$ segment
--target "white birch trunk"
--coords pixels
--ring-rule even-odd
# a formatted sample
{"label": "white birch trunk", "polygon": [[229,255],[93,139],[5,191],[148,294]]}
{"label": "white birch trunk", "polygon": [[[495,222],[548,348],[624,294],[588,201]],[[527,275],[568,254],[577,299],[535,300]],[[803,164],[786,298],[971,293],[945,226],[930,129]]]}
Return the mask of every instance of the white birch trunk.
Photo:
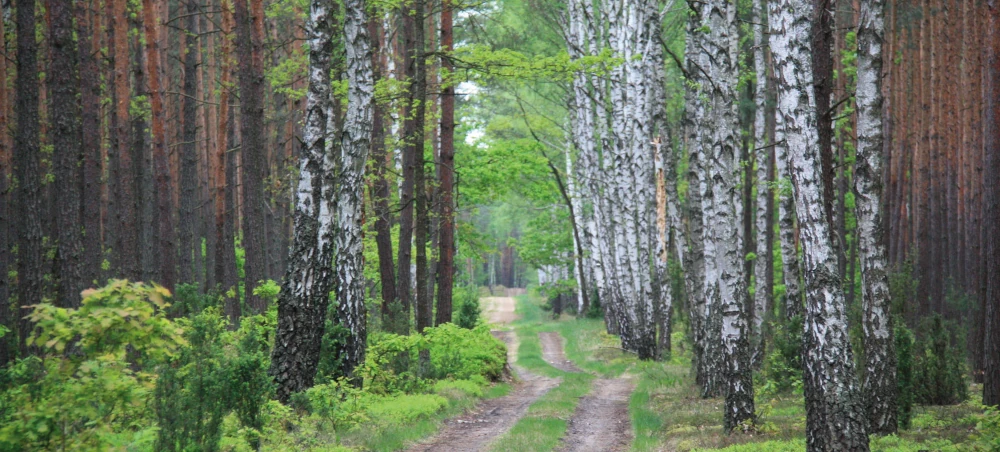
{"label": "white birch trunk", "polygon": [[786,156],[803,243],[807,298],[803,340],[804,382],[807,413],[807,449],[811,451],[868,451],[867,425],[854,372],[854,362],[848,334],[845,300],[838,273],[837,262],[829,226],[824,219],[817,128],[813,90],[810,31],[813,8],[810,2],[800,0],[777,0],[770,3],[771,45],[778,92],[777,114],[779,125],[775,142],[787,149]]}
{"label": "white birch trunk", "polygon": [[736,6],[726,0],[710,0],[701,7],[702,26],[709,30],[701,48],[692,49],[705,55],[700,61],[710,83],[703,108],[707,109],[706,119],[701,123],[707,158],[703,165],[706,189],[702,201],[705,218],[705,293],[711,328],[715,321],[720,321],[720,330],[710,329],[706,335],[719,335],[722,364],[718,370],[724,374],[723,386],[726,395],[725,428],[730,431],[753,421],[754,411],[747,314],[743,307],[746,291],[744,274],[742,212],[740,185],[741,168],[739,151],[740,141],[736,87],[738,79]]}
{"label": "white birch trunk", "polygon": [[885,222],[881,209],[884,146],[883,137],[882,49],[884,31],[883,0],[862,0],[858,33],[857,110],[858,149],[855,172],[855,183],[858,244],[862,269],[863,315],[863,327],[865,350],[864,396],[869,424],[869,433],[890,434],[897,431],[896,358],[890,309],[891,303],[886,270]]}
{"label": "white birch trunk", "polygon": [[333,114],[330,89],[330,56],[333,50],[330,0],[312,0],[307,30],[309,42],[309,82],[306,100],[307,107],[303,133],[303,144],[294,215],[294,237],[286,276],[278,303],[278,319],[270,373],[275,378],[278,399],[287,402],[293,393],[299,392],[311,386],[317,369],[329,295],[335,285],[332,265],[333,247],[328,235],[322,232],[333,229],[323,190],[332,190],[326,184],[326,162],[330,137],[328,123]]}
{"label": "white birch trunk", "polygon": [[370,146],[373,114],[373,102],[374,84],[367,24],[365,0],[344,0],[344,31],[346,62],[346,73],[348,77],[348,101],[341,140],[340,169],[337,209],[336,260],[338,314],[337,323],[350,332],[344,343],[338,345],[337,353],[344,364],[343,375],[355,378],[353,372],[355,367],[363,363],[366,343],[366,313],[364,301],[364,291],[362,231],[364,171]]}
{"label": "white birch trunk", "polygon": [[754,101],[756,107],[753,127],[756,168],[757,197],[756,204],[756,259],[754,263],[755,283],[755,290],[753,318],[753,359],[754,367],[759,367],[762,361],[765,347],[763,325],[766,317],[770,315],[769,294],[764,290],[770,287],[773,275],[767,273],[768,261],[774,257],[767,254],[768,229],[773,226],[767,223],[766,211],[769,198],[773,193],[768,185],[768,162],[771,151],[770,144],[765,132],[765,106],[768,81],[764,55],[766,46],[767,18],[764,12],[766,0],[753,0],[753,16],[758,24],[754,28],[754,66],[756,77],[756,85]]}

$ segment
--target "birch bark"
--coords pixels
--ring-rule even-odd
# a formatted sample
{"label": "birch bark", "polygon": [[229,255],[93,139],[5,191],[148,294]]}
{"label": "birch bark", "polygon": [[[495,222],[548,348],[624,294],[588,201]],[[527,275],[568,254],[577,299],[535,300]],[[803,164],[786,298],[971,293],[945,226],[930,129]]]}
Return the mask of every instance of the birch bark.
{"label": "birch bark", "polygon": [[771,30],[770,43],[774,61],[778,94],[777,114],[779,121],[775,141],[785,148],[788,169],[791,175],[796,210],[803,238],[807,299],[803,341],[804,380],[807,414],[807,448],[811,451],[868,451],[868,443],[865,420],[854,372],[854,363],[848,335],[845,300],[837,269],[838,263],[828,224],[825,220],[815,105],[812,95],[812,77],[810,37],[812,6],[803,0],[778,0],[770,4]]}
{"label": "birch bark", "polygon": [[343,366],[341,374],[355,379],[354,369],[363,362],[367,337],[364,291],[362,228],[364,179],[364,170],[370,146],[373,111],[374,82],[371,61],[371,52],[367,24],[365,0],[344,0],[344,33],[346,60],[346,73],[348,77],[348,102],[341,139],[340,174],[337,205],[336,258],[337,292],[337,324],[346,329],[348,334],[344,342],[340,343],[336,351]]}
{"label": "birch bark", "polygon": [[323,191],[333,187],[324,187],[328,144],[331,139],[327,126],[332,110],[330,86],[330,57],[333,51],[332,28],[332,0],[312,0],[307,28],[309,43],[309,82],[306,100],[306,115],[303,130],[303,144],[294,215],[294,237],[285,279],[278,303],[278,321],[270,371],[276,382],[278,399],[287,403],[291,395],[311,386],[316,372],[329,297],[334,287],[334,278],[332,265],[333,245],[321,231],[330,229],[332,220],[328,206],[324,201]]}
{"label": "birch bark", "polygon": [[870,433],[891,434],[897,431],[897,413],[896,358],[890,309],[891,304],[886,268],[885,225],[882,213],[883,135],[882,46],[884,33],[883,0],[861,0],[858,34],[858,60],[856,89],[858,144],[855,171],[855,184],[858,244],[862,268],[863,312],[863,328],[865,348],[864,396]]}

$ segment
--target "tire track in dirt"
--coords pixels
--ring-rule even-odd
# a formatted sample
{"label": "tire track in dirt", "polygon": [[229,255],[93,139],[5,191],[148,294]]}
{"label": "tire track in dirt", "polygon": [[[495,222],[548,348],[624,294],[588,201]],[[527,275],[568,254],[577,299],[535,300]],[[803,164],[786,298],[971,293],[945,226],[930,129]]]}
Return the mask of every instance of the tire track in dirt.
{"label": "tire track in dirt", "polygon": [[612,379],[595,379],[590,394],[582,398],[569,422],[566,436],[562,439],[562,444],[557,450],[562,452],[579,451],[628,451],[631,441],[632,433],[628,403],[633,388],[631,382],[623,377]]}
{"label": "tire track in dirt", "polygon": [[[484,401],[468,412],[455,418],[447,420],[437,435],[406,450],[413,452],[450,451],[460,452],[470,452],[484,450],[495,440],[512,428],[526,413],[532,403],[560,383],[561,379],[545,377],[533,374],[524,369],[512,364],[512,368],[519,380],[508,395],[498,398]],[[514,319],[514,299],[507,297],[496,297],[488,302],[487,315],[491,323],[504,324]],[[516,334],[511,331],[492,331],[493,335],[507,344],[509,364],[516,362],[518,343]]]}
{"label": "tire track in dirt", "polygon": [[[557,450],[561,452],[620,451],[627,451],[631,442],[632,432],[628,407],[629,398],[633,389],[631,381],[625,378],[616,378],[608,379],[600,378],[594,380],[590,392],[580,400],[568,424],[566,434]],[[542,346],[544,359],[555,367],[568,372],[582,371],[564,356],[562,337],[557,332],[539,333]]]}
{"label": "tire track in dirt", "polygon": [[539,338],[541,343],[543,359],[555,368],[568,372],[582,372],[578,367],[565,357],[562,338],[559,333],[553,332],[539,332]]}

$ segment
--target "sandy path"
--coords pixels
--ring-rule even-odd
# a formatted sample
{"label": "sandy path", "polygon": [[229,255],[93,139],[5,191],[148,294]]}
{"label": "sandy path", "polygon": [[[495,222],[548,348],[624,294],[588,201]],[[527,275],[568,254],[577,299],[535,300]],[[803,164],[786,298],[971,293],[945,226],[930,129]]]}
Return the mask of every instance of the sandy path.
{"label": "sandy path", "polygon": [[582,398],[569,422],[566,435],[557,451],[625,451],[629,449],[632,433],[628,408],[629,397],[633,389],[630,381],[624,378],[595,379],[590,393]]}
{"label": "sandy path", "polygon": [[581,372],[581,370],[565,357],[562,339],[558,332],[540,332],[539,337],[541,343],[543,359],[554,367],[567,372]]}
{"label": "sandy path", "polygon": [[493,324],[501,325],[509,323],[519,318],[515,312],[516,304],[515,299],[511,297],[487,297],[482,299],[485,301],[484,311],[489,322]]}
{"label": "sandy path", "polygon": [[[463,415],[447,420],[439,433],[435,436],[408,449],[412,452],[448,451],[465,452],[485,450],[492,441],[506,433],[527,411],[530,405],[541,396],[559,384],[560,380],[535,375],[515,365],[511,366],[520,380],[507,396],[485,401]],[[496,297],[488,300],[486,316],[494,323],[506,323],[514,319],[514,299],[507,297]],[[516,362],[518,345],[516,334],[511,331],[493,331],[494,336],[504,341],[508,348],[508,361],[512,363]]]}

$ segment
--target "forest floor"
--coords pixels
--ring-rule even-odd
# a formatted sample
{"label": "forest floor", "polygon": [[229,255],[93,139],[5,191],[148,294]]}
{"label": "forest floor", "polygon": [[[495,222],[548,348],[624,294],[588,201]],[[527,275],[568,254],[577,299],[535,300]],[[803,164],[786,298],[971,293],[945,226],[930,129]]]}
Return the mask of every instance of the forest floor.
{"label": "forest floor", "polygon": [[[438,434],[408,449],[412,451],[523,451],[546,450],[573,451],[628,451],[632,436],[628,404],[634,386],[628,377],[598,378],[580,369],[565,355],[563,338],[558,331],[546,330],[535,309],[531,309],[528,321],[521,321],[526,306],[519,306],[512,293],[505,293],[505,297],[487,297],[482,299],[484,315],[495,328],[492,333],[507,344],[509,361],[516,383],[509,394],[503,397],[484,401],[474,408],[445,422]],[[525,344],[519,339],[525,337]]]}
{"label": "forest floor", "polygon": [[[670,360],[659,362],[640,362],[632,355],[621,351],[617,337],[606,334],[601,319],[577,319],[566,315],[554,320],[537,296],[506,293],[502,296],[481,298],[485,316],[494,326],[494,334],[508,345],[508,357],[515,380],[506,396],[487,400],[441,423],[439,432],[408,451],[654,451],[797,452],[805,449],[805,410],[801,390],[775,394],[765,383],[757,395],[758,431],[748,434],[726,434],[722,427],[724,398],[702,399],[690,373],[690,346],[679,323],[672,336],[673,352]],[[971,400],[958,405],[939,407],[914,406],[913,426],[896,436],[872,437],[872,452],[971,451],[982,409],[977,405],[981,388],[975,385],[970,388]]]}

